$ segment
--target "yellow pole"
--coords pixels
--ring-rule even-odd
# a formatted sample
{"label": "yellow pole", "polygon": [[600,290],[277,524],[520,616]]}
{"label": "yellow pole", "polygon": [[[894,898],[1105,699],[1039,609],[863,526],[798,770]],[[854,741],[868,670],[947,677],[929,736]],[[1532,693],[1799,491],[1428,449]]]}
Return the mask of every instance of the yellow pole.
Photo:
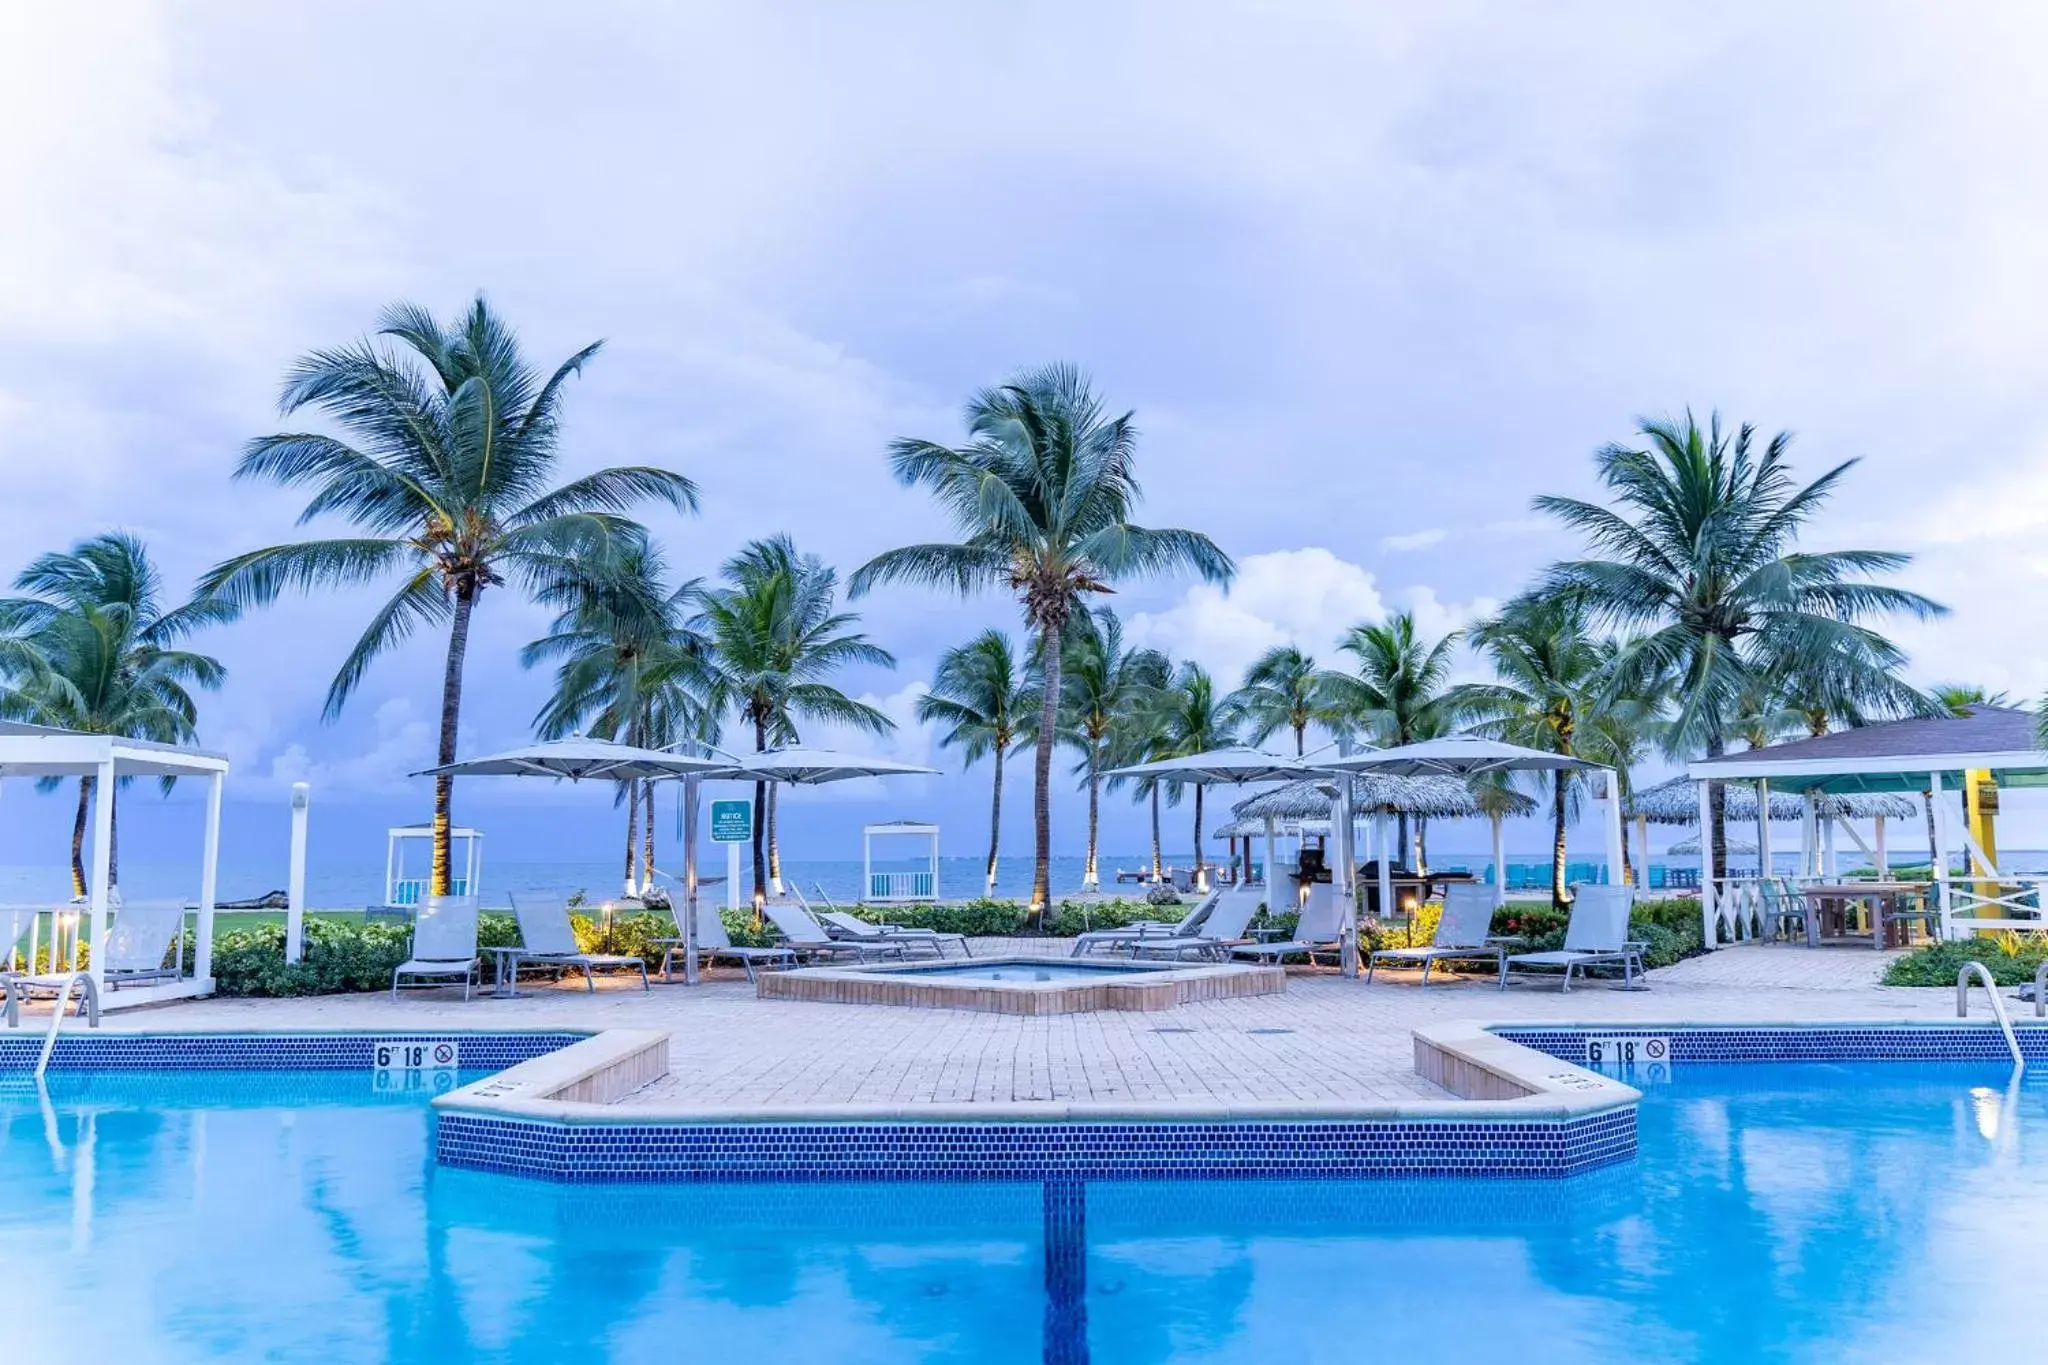
{"label": "yellow pole", "polygon": [[1968,770],[1963,774],[1967,825],[1972,839],[1993,866],[1988,869],[1973,850],[1971,857],[1972,870],[1978,876],[1971,889],[1978,897],[1991,898],[2000,894],[2000,888],[1987,877],[1996,864],[1995,819],[1999,809],[1999,791],[1989,770]]}

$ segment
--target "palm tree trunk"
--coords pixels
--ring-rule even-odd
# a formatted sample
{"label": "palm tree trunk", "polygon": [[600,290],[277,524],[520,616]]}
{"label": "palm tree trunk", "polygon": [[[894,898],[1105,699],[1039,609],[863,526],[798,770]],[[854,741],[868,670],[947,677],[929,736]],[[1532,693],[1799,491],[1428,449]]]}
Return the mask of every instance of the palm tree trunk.
{"label": "palm tree trunk", "polygon": [[110,793],[109,836],[108,886],[110,891],[119,884],[118,842],[118,802],[119,782],[117,781]]}
{"label": "palm tree trunk", "polygon": [[88,891],[83,862],[83,845],[95,779],[89,776],[79,778],[79,792],[71,844],[71,857],[73,897],[84,897]]}
{"label": "palm tree trunk", "polygon": [[1150,794],[1152,863],[1152,874],[1155,884],[1164,874],[1161,831],[1159,790],[1155,781]]}
{"label": "palm tree trunk", "polygon": [[643,782],[645,812],[642,828],[643,848],[641,890],[643,896],[652,889],[654,882],[655,850],[655,784],[651,781]]}
{"label": "palm tree trunk", "polygon": [[1193,878],[1198,889],[1203,885],[1205,866],[1202,843],[1204,800],[1204,784],[1197,782],[1194,787],[1193,818],[1194,856]]}
{"label": "palm tree trunk", "polygon": [[1553,908],[1561,912],[1569,908],[1567,879],[1567,771],[1559,768],[1553,775],[1553,833],[1552,880]]}
{"label": "palm tree trunk", "polygon": [[779,792],[776,785],[771,784],[768,790],[766,811],[768,872],[770,889],[779,895],[783,888],[779,849]]}
{"label": "palm tree trunk", "polygon": [[1033,884],[1030,903],[1042,929],[1049,903],[1049,869],[1051,845],[1050,818],[1050,791],[1053,754],[1057,737],[1058,709],[1062,678],[1061,640],[1057,622],[1040,624],[1040,650],[1042,677],[1042,697],[1034,766],[1034,822],[1035,844]]}
{"label": "palm tree trunk", "polygon": [[625,845],[624,870],[624,894],[631,896],[635,890],[635,860],[638,841],[638,824],[640,808],[635,784],[629,781],[626,785],[626,802],[628,817]]}
{"label": "palm tree trunk", "polygon": [[[437,764],[444,767],[455,762],[464,658],[478,585],[466,578],[456,584],[454,609],[444,671]],[[442,896],[450,895],[451,875],[452,776],[443,772],[435,778],[431,894]]]}
{"label": "palm tree trunk", "polygon": [[[1936,876],[1941,862],[1932,792],[1929,790],[1922,793],[1928,839],[1930,876]],[[79,820],[83,821],[83,804]]]}
{"label": "palm tree trunk", "polygon": [[1297,758],[1303,757],[1305,752],[1305,725],[1295,725],[1294,730],[1294,737],[1296,741]]}
{"label": "palm tree trunk", "polygon": [[[1713,780],[1708,785],[1710,831],[1702,831],[1703,848],[1711,844],[1713,866],[1717,876],[1723,878],[1728,876],[1725,784]],[[1716,759],[1725,753],[1725,741],[1717,730],[1709,733],[1706,743],[1707,757]],[[1717,904],[1723,899],[1716,893],[1714,897]]]}
{"label": "palm tree trunk", "polygon": [[1397,812],[1397,836],[1395,847],[1399,854],[1394,859],[1396,867],[1404,864],[1408,858],[1410,849],[1409,838],[1409,819],[1406,812]]}
{"label": "palm tree trunk", "polygon": [[1084,888],[1092,890],[1099,889],[1098,839],[1099,833],[1100,757],[1100,745],[1091,740],[1089,752],[1087,844],[1084,877]]}
{"label": "palm tree trunk", "polygon": [[1001,814],[1004,750],[999,744],[993,751],[993,773],[989,848],[987,858],[985,882],[985,894],[993,898],[997,876]]}

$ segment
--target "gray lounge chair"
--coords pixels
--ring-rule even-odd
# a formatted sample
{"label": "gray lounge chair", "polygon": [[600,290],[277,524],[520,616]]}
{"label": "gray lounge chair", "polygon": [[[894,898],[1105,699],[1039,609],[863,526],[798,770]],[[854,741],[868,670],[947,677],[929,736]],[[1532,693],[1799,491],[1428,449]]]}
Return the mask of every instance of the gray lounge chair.
{"label": "gray lounge chair", "polygon": [[900,941],[860,942],[833,938],[808,911],[796,903],[770,901],[764,907],[765,913],[787,945],[801,956],[830,959],[852,956],[863,962],[891,959],[900,960],[906,956],[905,946]]}
{"label": "gray lounge chair", "polygon": [[1264,942],[1236,945],[1231,950],[1233,956],[1279,965],[1289,957],[1307,957],[1313,966],[1315,953],[1340,952],[1342,935],[1342,903],[1336,895],[1312,897],[1301,913],[1293,939],[1282,942]]}
{"label": "gray lounge chair", "polygon": [[899,943],[905,950],[928,949],[934,957],[944,958],[946,944],[958,945],[963,957],[971,957],[966,936],[962,934],[863,921],[846,912],[829,911],[815,918],[836,938],[859,943]]}
{"label": "gray lounge chair", "polygon": [[1232,949],[1246,942],[1246,929],[1264,898],[1260,890],[1245,889],[1219,895],[1215,904],[1194,934],[1183,936],[1160,936],[1134,940],[1129,947],[1133,958],[1182,958],[1190,955],[1219,960],[1227,959]]}
{"label": "gray lounge chair", "polygon": [[1175,923],[1147,920],[1112,929],[1088,931],[1077,936],[1071,955],[1079,958],[1102,948],[1125,952],[1138,940],[1148,938],[1191,938],[1196,936],[1200,926],[1213,910],[1223,893],[1220,887],[1198,901],[1182,919]]}
{"label": "gray lounge chair", "polygon": [[1484,960],[1497,966],[1506,950],[1505,945],[1491,936],[1490,929],[1495,907],[1492,887],[1475,883],[1454,883],[1446,887],[1441,914],[1432,944],[1424,946],[1383,949],[1370,955],[1366,980],[1370,984],[1377,966],[1385,962],[1406,965],[1421,964],[1423,972],[1421,986],[1427,987],[1434,962]]}
{"label": "gray lounge chair", "polygon": [[[740,962],[750,982],[756,979],[756,964],[785,969],[797,966],[797,954],[790,947],[741,947],[733,945],[716,905],[700,897],[698,908],[698,950],[703,961],[708,963],[721,959]],[[680,939],[658,941],[666,947],[662,971],[664,980],[669,981],[672,961],[685,951]]]}
{"label": "gray lounge chair", "polygon": [[1504,991],[1511,970],[1532,967],[1564,967],[1562,989],[1568,993],[1573,972],[1589,966],[1620,963],[1624,973],[1624,989],[1633,989],[1635,976],[1643,971],[1641,957],[1645,944],[1628,939],[1629,917],[1633,899],[1630,886],[1590,885],[1578,887],[1562,950],[1503,956],[1498,987]]}
{"label": "gray lounge chair", "polygon": [[579,949],[566,903],[555,899],[542,904],[529,897],[525,903],[513,898],[513,908],[520,927],[522,951],[509,958],[505,968],[515,979],[520,966],[535,965],[582,969],[588,991],[594,993],[594,970],[600,967],[638,970],[644,989],[650,988],[645,959],[637,955],[589,953]]}
{"label": "gray lounge chair", "polygon": [[393,970],[392,996],[395,1001],[402,984],[414,987],[447,985],[451,979],[460,979],[467,1002],[479,975],[477,928],[478,905],[474,897],[430,897],[416,913],[408,959]]}

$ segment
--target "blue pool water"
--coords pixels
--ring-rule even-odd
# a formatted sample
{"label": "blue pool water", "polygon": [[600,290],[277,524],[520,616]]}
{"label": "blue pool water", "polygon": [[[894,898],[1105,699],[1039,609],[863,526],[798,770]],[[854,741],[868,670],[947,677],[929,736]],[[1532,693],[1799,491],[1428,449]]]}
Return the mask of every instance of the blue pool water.
{"label": "blue pool water", "polygon": [[10,1358],[51,1359],[80,1339],[126,1363],[271,1359],[416,1362],[676,1359],[831,1362],[1452,1362],[1889,1362],[2013,1358],[2033,1347],[2048,1294],[2032,1264],[2048,1240],[2048,1077],[2007,1094],[2003,1068],[1968,1064],[1684,1067],[1643,1104],[1640,1160],[1568,1182],[568,1187],[434,1168],[423,1096],[378,1094],[362,1073],[54,1074],[47,1104],[18,1079],[0,1080],[0,1285]]}

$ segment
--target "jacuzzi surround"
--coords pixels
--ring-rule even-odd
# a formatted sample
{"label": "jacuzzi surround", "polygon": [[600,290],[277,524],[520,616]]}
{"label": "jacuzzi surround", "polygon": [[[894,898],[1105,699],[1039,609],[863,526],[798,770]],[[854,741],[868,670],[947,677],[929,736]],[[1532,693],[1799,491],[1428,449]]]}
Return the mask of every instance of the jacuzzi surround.
{"label": "jacuzzi surround", "polygon": [[[957,1009],[1006,1014],[1047,1015],[1109,1010],[1162,1010],[1190,1002],[1281,993],[1286,987],[1282,969],[1237,963],[1087,963],[1019,957],[945,962],[816,967],[758,975],[756,989],[758,998]],[[991,980],[988,976],[1014,970],[1027,979]]]}

